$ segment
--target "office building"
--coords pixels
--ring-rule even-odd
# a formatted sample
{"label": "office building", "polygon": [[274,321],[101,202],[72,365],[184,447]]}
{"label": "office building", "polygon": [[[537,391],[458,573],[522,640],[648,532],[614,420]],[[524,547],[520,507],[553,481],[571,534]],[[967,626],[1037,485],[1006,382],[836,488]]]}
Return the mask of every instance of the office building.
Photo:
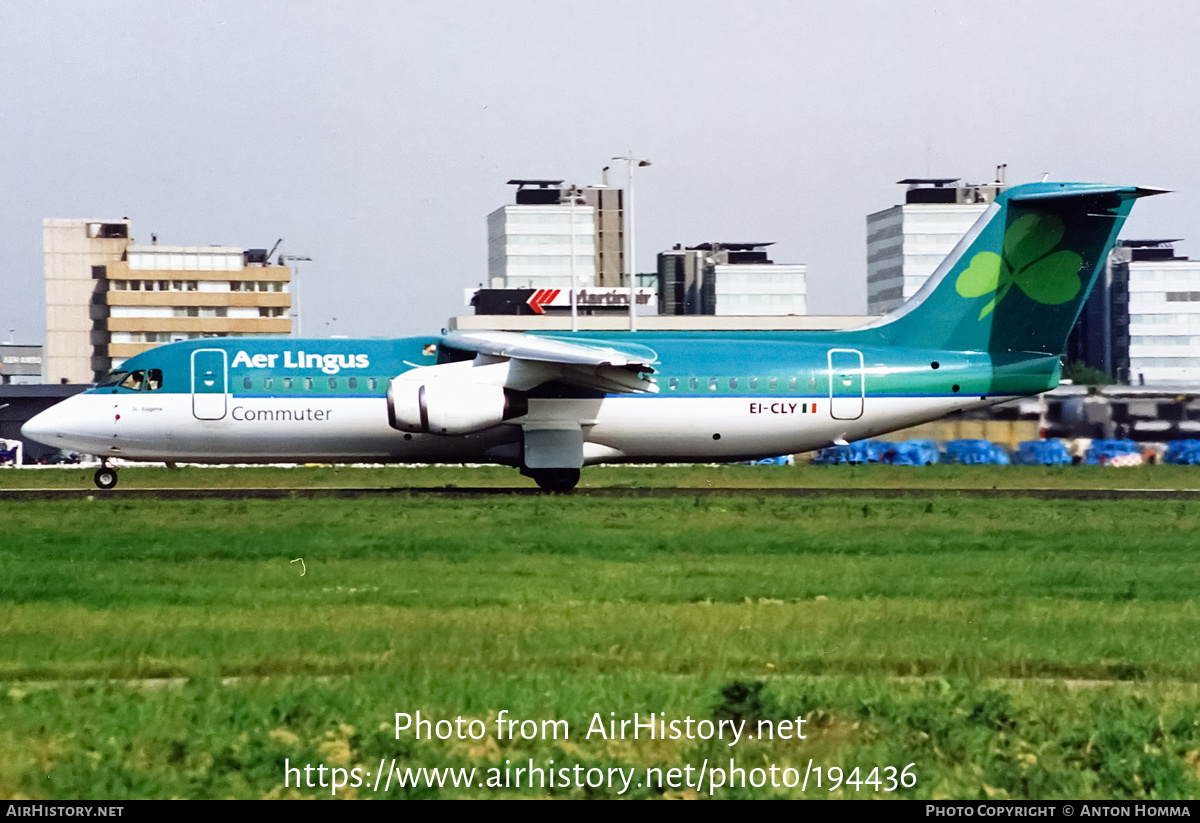
{"label": "office building", "polygon": [[47,305],[47,379],[51,382],[92,383],[131,356],[163,343],[208,336],[287,335],[291,330],[290,269],[269,265],[266,250],[210,246],[134,245],[128,221],[46,219],[43,224]]}
{"label": "office building", "polygon": [[44,351],[41,345],[22,345],[11,343],[0,344],[0,384],[16,383],[41,383],[44,369]]}
{"label": "office building", "polygon": [[674,315],[758,316],[807,315],[806,264],[778,264],[769,259],[767,249],[772,243],[755,242],[751,243],[706,243],[688,247],[679,245],[658,255],[658,281],[660,313]]}
{"label": "office building", "polygon": [[488,216],[488,248],[489,286],[494,289],[534,288],[571,289],[573,274],[577,288],[614,288],[624,285],[624,214],[623,191],[602,186],[585,187],[564,186],[562,180],[539,180],[516,179],[507,182],[518,187],[514,204],[501,207]]}
{"label": "office building", "polygon": [[909,178],[898,182],[908,187],[904,203],[869,215],[867,219],[867,265],[868,315],[882,315],[893,310],[914,295],[982,214],[998,193],[1004,189],[1003,167],[999,167],[996,182],[985,184],[960,184],[958,178]]}
{"label": "office building", "polygon": [[1079,323],[1068,341],[1067,358],[1099,369],[1117,382],[1137,385],[1200,384],[1200,262],[1177,254],[1174,245],[1178,239],[1119,240],[1111,255],[1103,277],[1098,281],[1084,307]]}

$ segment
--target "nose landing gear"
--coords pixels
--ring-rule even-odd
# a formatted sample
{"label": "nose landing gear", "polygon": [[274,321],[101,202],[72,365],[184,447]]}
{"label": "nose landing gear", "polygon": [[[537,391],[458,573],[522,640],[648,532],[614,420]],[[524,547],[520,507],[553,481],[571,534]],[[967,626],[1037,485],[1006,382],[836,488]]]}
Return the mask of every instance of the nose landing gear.
{"label": "nose landing gear", "polygon": [[113,488],[117,485],[118,479],[117,469],[108,466],[103,460],[101,467],[97,469],[94,475],[94,481],[96,486],[103,490],[108,490]]}

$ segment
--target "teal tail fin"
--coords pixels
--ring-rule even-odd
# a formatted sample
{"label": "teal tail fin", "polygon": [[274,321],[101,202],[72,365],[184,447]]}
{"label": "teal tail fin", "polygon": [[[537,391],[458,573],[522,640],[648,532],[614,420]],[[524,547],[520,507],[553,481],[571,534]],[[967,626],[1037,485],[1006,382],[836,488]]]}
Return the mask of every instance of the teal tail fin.
{"label": "teal tail fin", "polygon": [[1035,183],[1015,187],[1001,194],[914,297],[870,327],[892,344],[931,349],[997,352],[1013,351],[1061,354],[1066,341],[1136,198],[1163,192],[1157,189],[1069,183]]}

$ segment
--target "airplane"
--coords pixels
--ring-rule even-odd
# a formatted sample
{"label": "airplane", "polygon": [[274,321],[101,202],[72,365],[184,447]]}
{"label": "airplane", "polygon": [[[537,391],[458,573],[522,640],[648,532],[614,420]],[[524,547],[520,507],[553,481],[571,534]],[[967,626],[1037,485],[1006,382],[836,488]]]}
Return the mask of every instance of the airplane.
{"label": "airplane", "polygon": [[25,436],[51,446],[96,455],[102,462],[93,479],[100,489],[113,489],[119,478],[109,460],[215,463],[286,462],[479,462],[514,466],[548,492],[569,492],[578,484],[582,467],[601,463],[743,461],[841,444],[941,418],[949,413],[1041,393],[1058,385],[1065,342],[1135,200],[1163,189],[1043,181],[1002,191],[917,293],[895,311],[860,328],[832,331],[537,332],[461,331],[398,339],[206,338],[165,345],[132,357],[98,385],[35,416],[22,429]]}

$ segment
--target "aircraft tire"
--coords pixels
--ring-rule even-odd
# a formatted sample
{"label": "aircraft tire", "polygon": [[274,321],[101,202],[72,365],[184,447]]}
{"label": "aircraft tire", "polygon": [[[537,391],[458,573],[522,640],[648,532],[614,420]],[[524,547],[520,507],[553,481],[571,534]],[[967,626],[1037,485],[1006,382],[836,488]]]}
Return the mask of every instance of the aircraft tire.
{"label": "aircraft tire", "polygon": [[530,470],[529,474],[542,490],[553,493],[568,493],[574,490],[580,479],[580,469],[548,469]]}
{"label": "aircraft tire", "polygon": [[106,490],[114,488],[117,484],[118,480],[118,475],[115,469],[107,467],[102,467],[97,469],[94,475],[94,481],[96,486],[101,489]]}

